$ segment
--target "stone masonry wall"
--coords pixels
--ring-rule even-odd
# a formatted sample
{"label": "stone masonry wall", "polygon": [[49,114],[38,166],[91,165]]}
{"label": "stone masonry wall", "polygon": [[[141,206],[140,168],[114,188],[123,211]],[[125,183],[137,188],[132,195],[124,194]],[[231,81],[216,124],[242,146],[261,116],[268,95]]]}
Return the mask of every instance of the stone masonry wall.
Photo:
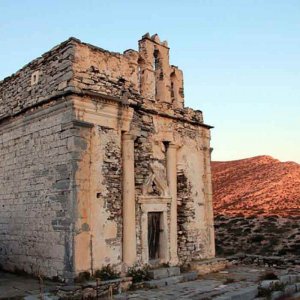
{"label": "stone masonry wall", "polygon": [[84,140],[85,148],[81,154],[76,173],[76,194],[78,206],[77,211],[78,218],[75,233],[75,269],[77,274],[83,271],[88,271],[92,273],[103,266],[109,264],[120,269],[120,265],[122,260],[122,207],[121,138],[120,131],[99,125],[95,125],[91,128],[81,129],[81,138]]}
{"label": "stone masonry wall", "polygon": [[71,129],[64,129],[63,123],[71,119],[72,115],[70,107],[63,103],[56,106],[57,110],[52,107],[17,119],[15,121],[1,127],[0,136],[0,265],[9,270],[19,270],[34,274],[39,274],[49,277],[67,277],[72,268],[72,232],[73,210],[71,206],[71,193],[70,189],[73,169],[69,147],[72,137]]}
{"label": "stone masonry wall", "polygon": [[139,55],[137,51],[131,50],[126,51],[124,54],[114,53],[89,45],[77,43],[76,48],[74,64],[74,82],[72,83],[77,89],[98,92],[112,96],[127,98],[130,93],[130,98],[138,98],[139,87],[138,78],[138,59]]}
{"label": "stone masonry wall", "polygon": [[178,236],[179,258],[183,261],[189,260],[190,252],[187,245],[188,241],[188,232],[185,228],[185,224],[189,221],[189,218],[194,218],[195,215],[193,210],[188,209],[189,198],[191,193],[190,190],[191,188],[187,178],[183,171],[177,173],[177,182],[178,196],[177,200],[178,214]]}
{"label": "stone masonry wall", "polygon": [[[102,253],[103,261],[94,261],[98,269],[102,266],[102,262],[116,266],[120,266],[122,259],[122,226],[123,222],[122,207],[122,168],[121,143],[120,134],[117,130],[100,127],[99,128],[103,154],[103,162],[101,170],[102,174],[101,189],[99,189],[100,195],[96,194],[101,198],[102,208],[106,215],[106,221],[102,220],[104,229],[103,240],[104,245],[108,250]],[[97,259],[97,253],[93,256]]]}
{"label": "stone masonry wall", "polygon": [[177,123],[177,129],[180,134],[182,145],[178,152],[177,184],[178,196],[177,202],[178,216],[178,252],[181,262],[199,259],[210,258],[214,256],[214,250],[210,235],[207,212],[211,200],[205,192],[205,187],[206,183],[203,179],[206,169],[204,162],[205,151],[203,134],[205,134],[205,130],[198,130],[194,127]]}
{"label": "stone masonry wall", "polygon": [[137,257],[138,261],[142,261],[142,250],[141,237],[142,233],[141,222],[141,213],[142,213],[140,204],[138,204],[138,197],[142,195],[142,189],[145,181],[151,172],[150,168],[150,164],[155,161],[159,161],[163,165],[165,166],[165,157],[157,157],[154,153],[152,136],[154,133],[154,129],[153,120],[152,116],[144,112],[140,111],[136,111],[133,116],[132,127],[139,131],[139,135],[135,141],[134,147],[135,155],[135,176],[136,198],[136,217],[137,249]]}
{"label": "stone masonry wall", "polygon": [[66,90],[73,75],[72,67],[75,50],[72,40],[68,40],[54,48],[40,57],[34,60],[25,66],[20,70],[14,74],[0,81],[0,120],[6,117],[10,117],[21,112],[31,106],[37,104],[59,92]]}
{"label": "stone masonry wall", "polygon": [[[203,175],[205,171],[204,161],[205,151],[203,134],[207,134],[205,130],[199,130],[195,126],[182,123],[177,121],[160,118],[155,118],[151,114],[141,111],[136,111],[133,118],[132,125],[132,129],[139,129],[139,135],[135,141],[135,162],[136,200],[141,194],[141,190],[147,176],[151,173],[150,168],[150,164],[157,160],[161,165],[166,166],[166,147],[163,142],[173,138],[179,146],[177,157],[178,204],[177,208],[178,212],[178,253],[180,262],[193,259],[212,258],[214,253],[209,240],[209,232],[207,225],[206,209],[209,204],[207,196],[204,191]],[[136,203],[137,254],[139,259],[141,254],[141,243],[140,239],[141,233],[140,205]]]}

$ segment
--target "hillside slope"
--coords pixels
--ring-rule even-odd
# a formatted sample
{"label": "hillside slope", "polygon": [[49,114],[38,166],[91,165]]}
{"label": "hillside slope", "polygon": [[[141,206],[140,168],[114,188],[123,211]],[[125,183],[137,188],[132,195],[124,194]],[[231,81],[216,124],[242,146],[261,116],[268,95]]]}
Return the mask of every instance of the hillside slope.
{"label": "hillside slope", "polygon": [[267,215],[288,216],[300,216],[300,165],[294,162],[281,162],[269,156],[258,156],[256,157],[239,160],[223,162],[212,162],[213,195],[214,211],[215,215],[234,216],[244,215],[247,216]]}
{"label": "hillside slope", "polygon": [[238,253],[261,255],[265,257],[274,256],[279,256],[283,259],[291,258],[300,262],[300,165],[293,162],[281,162],[268,156],[260,156],[246,159],[233,161],[212,163],[214,211],[215,217],[216,249],[218,255],[230,255]]}

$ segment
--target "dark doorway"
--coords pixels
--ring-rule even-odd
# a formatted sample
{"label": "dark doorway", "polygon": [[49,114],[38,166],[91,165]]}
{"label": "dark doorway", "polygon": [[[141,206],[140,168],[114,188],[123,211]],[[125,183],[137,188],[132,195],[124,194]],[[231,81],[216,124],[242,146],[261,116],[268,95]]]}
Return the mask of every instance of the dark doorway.
{"label": "dark doorway", "polygon": [[159,212],[149,212],[148,215],[148,240],[149,256],[149,260],[155,260],[159,258],[159,249],[160,231],[160,227],[161,213]]}

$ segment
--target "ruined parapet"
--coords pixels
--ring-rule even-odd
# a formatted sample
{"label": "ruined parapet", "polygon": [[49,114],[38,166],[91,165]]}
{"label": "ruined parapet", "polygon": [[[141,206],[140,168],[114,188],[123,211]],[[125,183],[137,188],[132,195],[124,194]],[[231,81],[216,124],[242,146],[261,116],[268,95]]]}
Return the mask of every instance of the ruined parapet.
{"label": "ruined parapet", "polygon": [[170,103],[172,108],[184,108],[183,78],[183,73],[177,66],[170,65],[169,60],[169,50],[170,50],[166,41],[161,42],[157,34],[150,36],[147,32],[139,42],[139,46],[140,60],[139,58],[141,95],[146,98],[156,100],[154,101],[161,102]]}
{"label": "ruined parapet", "polygon": [[134,103],[140,103],[151,109],[166,112],[171,115],[187,118],[191,117],[188,111],[184,108],[184,101],[183,72],[177,67],[169,64],[169,49],[166,41],[161,43],[157,34],[151,36],[146,33],[139,42],[139,51],[130,49],[120,53],[111,52],[83,42],[75,38],[71,38],[50,50],[37,59],[33,61],[11,76],[0,82],[0,119],[12,117],[24,111],[61,96],[65,92],[76,92],[81,93],[94,92],[119,98]]}
{"label": "ruined parapet", "polygon": [[73,65],[75,50],[75,45],[79,40],[71,38],[66,41],[53,48],[38,58],[29,63],[12,75],[3,79],[0,83],[0,120],[9,118],[19,114],[31,108],[42,104],[67,90],[73,77]]}
{"label": "ruined parapet", "polygon": [[157,34],[153,35],[151,38],[149,34],[145,34],[139,42],[139,50],[141,58],[143,62],[141,70],[141,92],[144,97],[158,101],[166,102],[171,103],[171,95],[170,90],[171,86],[170,77],[169,52],[166,42],[161,43],[159,38]]}
{"label": "ruined parapet", "polygon": [[[184,108],[184,99],[183,72],[176,66],[170,65],[169,60],[169,48],[166,41],[161,42],[157,34],[150,36],[147,32],[139,42],[139,52],[131,49],[127,50],[122,54],[111,52],[102,49],[85,43],[77,43],[76,50],[74,68],[74,87],[80,90],[90,90],[118,97],[125,98],[135,102],[141,102],[152,109],[156,109],[166,111],[174,115],[176,110]],[[179,113],[185,117],[188,112],[184,110]]]}
{"label": "ruined parapet", "polygon": [[171,81],[171,98],[173,105],[174,108],[183,108],[184,106],[184,94],[183,77],[183,73],[179,68],[175,66],[171,66],[171,73],[170,77]]}
{"label": "ruined parapet", "polygon": [[137,51],[131,49],[126,51],[122,54],[108,51],[98,47],[80,42],[76,44],[75,59],[73,66],[74,72],[74,78],[73,87],[79,91],[91,91],[115,97],[122,98],[126,93],[128,98],[136,101],[139,96],[139,88],[138,61],[139,55]]}

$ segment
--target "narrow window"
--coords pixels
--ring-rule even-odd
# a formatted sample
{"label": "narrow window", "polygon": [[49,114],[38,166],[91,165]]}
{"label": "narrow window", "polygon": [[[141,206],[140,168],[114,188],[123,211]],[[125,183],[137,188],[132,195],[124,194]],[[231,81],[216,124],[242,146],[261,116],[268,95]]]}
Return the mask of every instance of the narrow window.
{"label": "narrow window", "polygon": [[156,50],[154,52],[154,59],[153,68],[154,70],[158,70],[160,66],[159,57],[159,52],[160,51]]}

